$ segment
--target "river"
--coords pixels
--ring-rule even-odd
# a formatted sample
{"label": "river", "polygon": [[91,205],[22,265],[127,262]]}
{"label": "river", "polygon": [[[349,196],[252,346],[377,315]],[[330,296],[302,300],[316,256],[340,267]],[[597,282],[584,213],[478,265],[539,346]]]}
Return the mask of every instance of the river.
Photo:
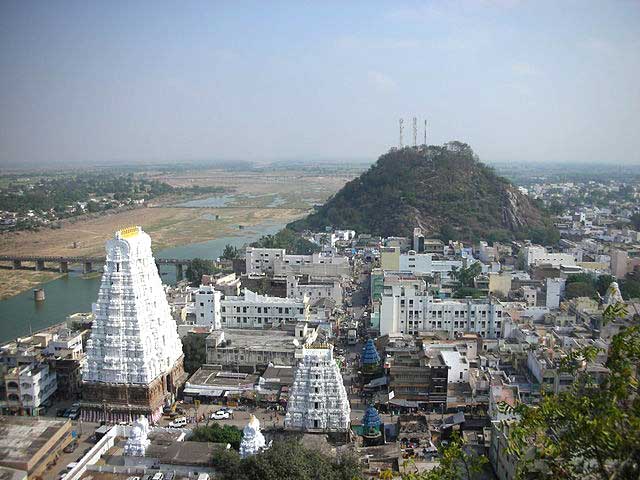
{"label": "river", "polygon": [[[41,285],[45,289],[46,300],[42,302],[34,302],[32,289],[0,302],[0,343],[2,343],[61,322],[71,313],[91,311],[91,304],[96,301],[101,276],[97,273],[85,276],[78,271],[71,271],[69,274]],[[165,249],[154,253],[155,258],[179,258],[183,259],[198,258],[216,259],[222,254],[224,247],[228,244],[238,247],[256,240],[261,236],[279,231],[285,225],[278,223],[262,223],[238,232],[238,236],[223,237],[205,242],[191,244]],[[174,266],[164,265],[160,269],[163,282],[167,284],[174,284],[176,280]]]}

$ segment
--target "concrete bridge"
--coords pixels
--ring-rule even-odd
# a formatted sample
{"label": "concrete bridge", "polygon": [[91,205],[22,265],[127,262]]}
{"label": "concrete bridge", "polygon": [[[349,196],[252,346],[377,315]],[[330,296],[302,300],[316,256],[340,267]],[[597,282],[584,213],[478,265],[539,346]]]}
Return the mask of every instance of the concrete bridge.
{"label": "concrete bridge", "polygon": [[[66,256],[50,256],[28,255],[0,255],[0,262],[12,262],[12,269],[19,269],[24,268],[23,262],[35,263],[35,271],[41,271],[46,269],[46,264],[57,264],[56,270],[63,273],[68,273],[70,264],[81,264],[83,267],[83,273],[89,273],[93,271],[94,264],[104,264],[105,257]],[[190,266],[191,259],[177,259],[155,258],[156,265],[173,265],[176,267],[176,278],[179,280],[183,278],[183,274],[184,268]]]}

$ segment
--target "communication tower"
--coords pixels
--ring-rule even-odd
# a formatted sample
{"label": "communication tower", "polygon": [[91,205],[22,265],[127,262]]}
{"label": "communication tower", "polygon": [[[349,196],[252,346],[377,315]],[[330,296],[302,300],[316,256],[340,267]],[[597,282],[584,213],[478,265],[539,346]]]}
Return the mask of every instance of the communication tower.
{"label": "communication tower", "polygon": [[417,147],[417,117],[413,117],[413,146],[416,147]]}

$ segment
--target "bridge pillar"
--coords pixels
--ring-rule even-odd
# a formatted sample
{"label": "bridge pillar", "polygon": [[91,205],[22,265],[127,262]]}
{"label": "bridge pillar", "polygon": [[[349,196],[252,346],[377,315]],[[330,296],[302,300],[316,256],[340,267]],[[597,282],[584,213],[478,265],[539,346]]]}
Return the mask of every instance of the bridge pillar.
{"label": "bridge pillar", "polygon": [[85,261],[83,265],[83,273],[86,274],[91,272],[92,270],[92,262],[88,261]]}
{"label": "bridge pillar", "polygon": [[41,271],[45,269],[45,261],[43,260],[36,260],[36,271]]}
{"label": "bridge pillar", "polygon": [[176,281],[179,281],[183,279],[183,265],[178,263],[177,265],[176,263]]}
{"label": "bridge pillar", "polygon": [[68,273],[69,269],[68,268],[68,262],[66,261],[61,261],[59,267],[59,272],[64,273]]}
{"label": "bridge pillar", "polygon": [[20,269],[22,266],[22,264],[20,260],[13,260],[13,269]]}

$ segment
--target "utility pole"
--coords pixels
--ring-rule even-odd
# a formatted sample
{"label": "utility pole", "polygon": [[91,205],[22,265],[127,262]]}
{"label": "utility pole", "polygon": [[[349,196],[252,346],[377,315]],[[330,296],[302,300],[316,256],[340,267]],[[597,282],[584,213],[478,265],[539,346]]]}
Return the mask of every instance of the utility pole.
{"label": "utility pole", "polygon": [[400,149],[403,148],[403,120],[404,119],[400,118],[399,123],[399,147]]}
{"label": "utility pole", "polygon": [[427,121],[425,118],[424,123],[424,144],[426,147],[427,143]]}

